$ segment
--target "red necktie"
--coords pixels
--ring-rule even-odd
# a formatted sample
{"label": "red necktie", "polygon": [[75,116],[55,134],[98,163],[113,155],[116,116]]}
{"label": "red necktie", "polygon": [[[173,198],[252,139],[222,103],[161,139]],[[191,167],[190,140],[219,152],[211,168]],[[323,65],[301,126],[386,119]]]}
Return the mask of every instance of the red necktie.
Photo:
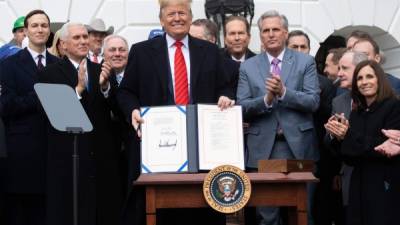
{"label": "red necktie", "polygon": [[175,42],[176,49],[174,59],[174,65],[175,87],[175,104],[180,105],[187,105],[189,101],[188,92],[188,82],[186,66],[184,58],[182,51],[182,47],[183,43],[179,41]]}

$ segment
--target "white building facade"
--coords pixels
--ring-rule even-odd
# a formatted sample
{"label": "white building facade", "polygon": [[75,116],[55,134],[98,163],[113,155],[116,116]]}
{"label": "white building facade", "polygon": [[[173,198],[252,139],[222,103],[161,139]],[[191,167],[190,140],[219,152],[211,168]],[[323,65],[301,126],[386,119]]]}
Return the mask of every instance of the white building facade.
{"label": "white building facade", "polygon": [[[250,49],[256,52],[260,49],[259,31],[256,22],[260,15],[267,10],[275,9],[287,16],[289,21],[289,30],[300,29],[309,34],[311,41],[311,53],[315,54],[319,47],[319,43],[324,41],[329,35],[334,34],[345,36],[355,28],[370,32],[380,46],[386,57],[384,67],[386,71],[400,77],[400,44],[400,0],[254,0],[255,6],[255,14],[252,25]],[[52,22],[74,21],[88,23],[94,18],[102,18],[105,22],[107,27],[113,24],[116,33],[126,37],[131,44],[147,39],[149,31],[155,28],[160,28],[158,16],[159,10],[158,0],[28,0],[0,0],[0,45],[7,42],[13,37],[11,32],[13,23],[19,16],[25,15],[32,9],[42,9],[47,12]],[[192,8],[195,19],[205,18],[204,0],[193,0]]]}

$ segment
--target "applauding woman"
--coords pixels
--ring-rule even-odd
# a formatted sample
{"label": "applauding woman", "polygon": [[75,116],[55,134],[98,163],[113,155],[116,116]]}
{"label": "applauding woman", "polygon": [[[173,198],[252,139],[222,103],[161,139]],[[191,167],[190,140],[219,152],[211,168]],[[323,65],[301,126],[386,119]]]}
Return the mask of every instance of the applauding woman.
{"label": "applauding woman", "polygon": [[400,102],[395,95],[390,85],[382,68],[374,61],[368,60],[358,64],[354,72],[352,87],[353,110],[352,110],[349,121],[349,129],[343,141],[341,149],[341,154],[347,164],[354,166],[354,169],[350,185],[350,193],[348,211],[348,225],[392,225],[399,224],[398,216],[400,205],[400,156],[388,157],[380,151],[375,150],[375,147],[386,141],[387,137],[382,133],[382,129],[400,129]]}

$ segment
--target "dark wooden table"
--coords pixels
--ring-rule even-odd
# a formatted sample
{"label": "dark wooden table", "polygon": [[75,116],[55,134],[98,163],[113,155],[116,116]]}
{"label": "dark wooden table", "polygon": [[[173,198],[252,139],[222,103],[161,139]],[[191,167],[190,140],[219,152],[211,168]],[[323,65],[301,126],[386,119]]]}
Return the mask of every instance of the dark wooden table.
{"label": "dark wooden table", "polygon": [[[307,225],[307,194],[306,183],[311,182],[318,182],[312,173],[306,172],[301,173],[291,173],[287,174],[279,173],[247,173],[251,181],[252,189],[251,197],[248,203],[249,206],[289,206],[289,224]],[[146,189],[146,215],[147,225],[156,225],[156,209],[161,208],[192,208],[209,207],[203,196],[203,181],[206,175],[205,173],[193,174],[171,174],[160,173],[156,174],[142,174],[133,185],[144,185]]]}

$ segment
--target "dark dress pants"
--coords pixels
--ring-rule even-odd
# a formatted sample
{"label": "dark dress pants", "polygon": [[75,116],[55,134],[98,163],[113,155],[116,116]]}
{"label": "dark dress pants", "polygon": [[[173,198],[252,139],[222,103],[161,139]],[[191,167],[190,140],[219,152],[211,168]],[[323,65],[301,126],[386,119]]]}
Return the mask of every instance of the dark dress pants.
{"label": "dark dress pants", "polygon": [[5,225],[45,225],[45,199],[44,195],[38,194],[20,194],[8,193],[5,197]]}

